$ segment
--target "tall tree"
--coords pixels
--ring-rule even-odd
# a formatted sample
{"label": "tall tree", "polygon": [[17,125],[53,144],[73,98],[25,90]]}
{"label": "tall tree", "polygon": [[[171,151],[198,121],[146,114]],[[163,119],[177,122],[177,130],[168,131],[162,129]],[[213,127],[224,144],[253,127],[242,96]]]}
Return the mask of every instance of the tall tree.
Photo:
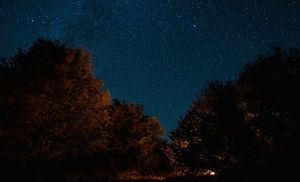
{"label": "tall tree", "polygon": [[254,143],[252,135],[248,127],[243,121],[243,116],[237,107],[233,84],[229,83],[225,85],[219,82],[211,82],[201,95],[199,99],[194,102],[191,108],[184,117],[180,120],[177,128],[171,132],[171,138],[172,142],[171,147],[171,158],[175,159],[175,166],[193,173],[201,173],[210,170],[220,173],[222,173],[245,166],[253,156]]}
{"label": "tall tree", "polygon": [[291,49],[287,52],[280,48],[275,48],[271,54],[263,56],[259,56],[254,62],[246,65],[239,75],[237,83],[237,87],[239,95],[239,102],[240,108],[245,112],[245,121],[250,124],[260,144],[262,150],[259,162],[265,166],[264,173],[269,173],[269,175],[279,175],[284,176],[289,172],[289,176],[296,175],[296,170],[293,166],[299,164],[299,147],[300,119],[299,110],[300,106],[299,102],[300,84],[300,49]]}
{"label": "tall tree", "polygon": [[119,170],[136,170],[142,173],[150,173],[157,172],[157,166],[159,166],[161,161],[163,152],[159,153],[160,147],[164,146],[163,145],[163,139],[162,141],[163,130],[160,126],[158,119],[154,117],[150,117],[145,115],[143,106],[134,104],[128,104],[115,100],[111,112],[111,129],[112,135],[109,143],[109,147],[111,151],[112,159]]}
{"label": "tall tree", "polygon": [[192,171],[200,169],[212,169],[222,173],[227,172],[235,172],[243,174],[251,172],[252,176],[260,177],[263,176],[267,179],[276,178],[280,178],[284,179],[296,177],[296,170],[295,165],[299,164],[299,139],[300,127],[299,122],[300,118],[299,113],[299,90],[298,86],[300,82],[299,75],[300,49],[290,49],[288,53],[277,47],[272,54],[258,57],[254,62],[246,65],[239,75],[237,80],[230,84],[223,84],[216,82],[212,82],[193,105],[184,118],[181,119],[176,129],[171,132],[171,149],[168,153],[175,167],[180,167]]}
{"label": "tall tree", "polygon": [[0,100],[1,116],[0,130],[1,160],[14,160],[22,163],[32,161],[38,162],[42,160],[58,161],[71,159],[84,156],[90,156],[107,148],[107,135],[105,128],[109,122],[109,117],[110,97],[109,93],[101,90],[102,82],[96,78],[92,71],[91,57],[90,54],[80,49],[72,49],[63,44],[46,40],[40,39],[25,53],[19,51],[16,56],[12,57],[8,64],[1,64],[0,70],[2,75],[0,79]]}

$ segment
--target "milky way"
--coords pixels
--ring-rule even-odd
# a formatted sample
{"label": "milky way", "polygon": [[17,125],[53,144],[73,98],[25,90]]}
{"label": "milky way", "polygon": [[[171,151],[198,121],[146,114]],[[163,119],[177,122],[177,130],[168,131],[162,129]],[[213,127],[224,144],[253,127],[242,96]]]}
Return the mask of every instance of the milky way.
{"label": "milky way", "polygon": [[266,53],[273,45],[280,45],[286,47],[299,47],[300,41],[300,25],[299,21],[300,7],[300,1],[284,0],[224,0],[79,0],[39,0],[0,0],[0,20],[1,24],[0,33],[0,55],[8,57],[13,55],[17,47],[27,49],[36,38],[43,37],[67,42],[71,46],[85,48],[92,52],[95,72],[98,78],[104,80],[105,86],[113,96],[126,101],[144,104],[147,114],[158,116],[163,126],[168,130],[175,127],[177,121],[185,112],[209,80],[216,79],[225,80],[234,79],[236,74],[245,63],[254,59],[256,55]]}

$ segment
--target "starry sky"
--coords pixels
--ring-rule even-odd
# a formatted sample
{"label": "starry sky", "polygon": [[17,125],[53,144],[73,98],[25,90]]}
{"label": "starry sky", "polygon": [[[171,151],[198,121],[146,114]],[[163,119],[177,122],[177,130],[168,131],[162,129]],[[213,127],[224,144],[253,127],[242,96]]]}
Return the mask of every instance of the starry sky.
{"label": "starry sky", "polygon": [[217,79],[226,81],[235,77],[244,64],[254,59],[256,55],[268,52],[272,46],[279,45],[286,47],[300,47],[300,1],[294,0],[136,0],[0,0],[0,55],[6,58],[12,56],[18,47],[26,49],[39,37],[63,41],[71,46],[84,48],[92,52],[95,73],[99,79],[104,80],[105,88],[109,90],[112,96],[128,102],[143,104],[148,115],[156,115],[160,120],[163,127],[168,131],[176,126],[177,122],[190,106],[193,100],[198,96],[209,80]]}

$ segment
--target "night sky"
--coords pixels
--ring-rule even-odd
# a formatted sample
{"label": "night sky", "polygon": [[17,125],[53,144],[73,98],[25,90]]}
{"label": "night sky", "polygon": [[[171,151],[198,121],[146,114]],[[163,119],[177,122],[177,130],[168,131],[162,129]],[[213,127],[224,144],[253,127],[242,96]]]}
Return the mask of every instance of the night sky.
{"label": "night sky", "polygon": [[300,2],[295,0],[177,0],[57,0],[0,0],[0,55],[7,58],[15,53],[17,47],[26,49],[39,37],[63,41],[74,47],[82,47],[92,52],[95,72],[99,79],[104,80],[105,88],[109,90],[112,96],[128,102],[143,104],[147,114],[157,116],[167,131],[175,127],[179,117],[183,115],[200,92],[206,85],[208,80],[216,79],[225,80],[234,79],[236,74],[245,63],[254,59],[256,55],[268,52],[273,45],[280,45],[286,47],[300,47]]}

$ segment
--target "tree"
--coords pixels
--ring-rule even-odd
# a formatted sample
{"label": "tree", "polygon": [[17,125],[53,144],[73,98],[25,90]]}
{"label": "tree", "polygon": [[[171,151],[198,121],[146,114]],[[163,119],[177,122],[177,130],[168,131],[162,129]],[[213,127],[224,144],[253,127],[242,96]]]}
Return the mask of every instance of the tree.
{"label": "tree", "polygon": [[33,161],[37,164],[43,161],[61,161],[79,158],[86,156],[91,156],[105,150],[108,145],[106,128],[109,122],[109,110],[111,102],[109,93],[101,90],[102,82],[96,78],[92,71],[91,57],[90,54],[80,49],[72,49],[63,44],[46,40],[40,39],[25,53],[20,51],[7,62],[3,62],[0,67],[1,76],[0,81],[0,101],[1,116],[0,131],[1,161],[15,161],[19,164],[26,164]]}
{"label": "tree", "polygon": [[210,83],[199,98],[193,104],[191,108],[184,117],[180,120],[177,128],[171,132],[171,137],[172,143],[171,145],[172,151],[177,167],[185,169],[193,173],[203,172],[207,170],[211,170],[220,173],[246,165],[244,163],[249,162],[251,155],[249,155],[254,146],[247,145],[252,143],[252,137],[250,132],[243,120],[243,116],[236,104],[235,92],[231,83],[225,85],[216,81]]}
{"label": "tree", "polygon": [[296,169],[293,167],[299,163],[299,137],[300,129],[299,120],[300,122],[299,110],[300,106],[299,101],[299,96],[300,90],[298,85],[300,85],[300,49],[290,49],[288,53],[281,48],[275,48],[271,54],[259,57],[252,63],[247,64],[244,69],[240,72],[237,82],[237,88],[239,95],[239,105],[245,114],[245,122],[249,123],[260,145],[261,151],[259,162],[263,166],[264,173],[273,176],[284,176],[288,173],[291,177],[296,174]]}
{"label": "tree", "polygon": [[237,80],[231,83],[224,84],[217,82],[212,82],[204,91],[198,100],[196,100],[191,108],[184,117],[180,121],[177,128],[171,132],[171,138],[172,142],[168,154],[175,167],[186,169],[193,172],[196,170],[207,169],[215,170],[220,174],[231,174],[231,176],[263,178],[270,180],[273,179],[293,179],[297,173],[295,166],[299,163],[299,136],[300,130],[299,119],[299,97],[300,89],[297,87],[300,82],[299,75],[300,49],[291,49],[287,52],[280,48],[276,48],[272,54],[260,56],[252,63],[247,64],[238,76]]}
{"label": "tree", "polygon": [[160,151],[164,143],[163,139],[162,141],[163,130],[160,126],[158,119],[154,117],[150,117],[145,115],[143,106],[134,104],[128,104],[115,100],[111,110],[111,118],[112,120],[110,129],[112,134],[110,139],[109,146],[111,157],[114,164],[120,171],[129,170],[137,170],[143,174],[158,172],[157,167],[161,164],[162,156],[163,152]]}

